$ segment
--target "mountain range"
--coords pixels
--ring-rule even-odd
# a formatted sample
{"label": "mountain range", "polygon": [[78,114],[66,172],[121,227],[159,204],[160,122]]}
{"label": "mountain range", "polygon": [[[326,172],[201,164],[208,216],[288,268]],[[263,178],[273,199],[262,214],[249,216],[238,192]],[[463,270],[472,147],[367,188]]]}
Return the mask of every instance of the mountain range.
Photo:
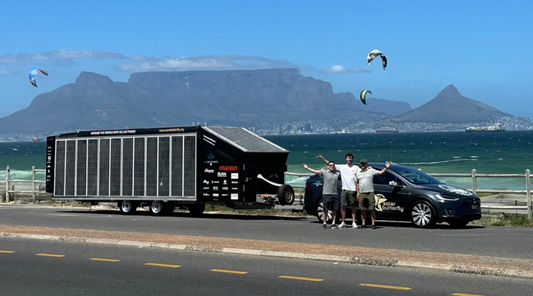
{"label": "mountain range", "polygon": [[482,103],[462,96],[453,85],[448,86],[429,102],[415,109],[406,102],[367,98],[367,105],[363,105],[353,94],[346,92],[334,93],[331,83],[314,78],[302,76],[297,68],[280,69],[209,71],[155,72],[133,73],[127,82],[115,82],[106,76],[90,72],[82,72],[74,83],[64,85],[53,91],[36,96],[28,107],[0,119],[0,134],[32,134],[85,129],[99,129],[180,126],[206,122],[211,125],[255,126],[259,124],[275,124],[298,120],[327,122],[335,120],[354,121],[364,119],[378,121],[385,118],[397,122],[450,122],[463,123],[491,121],[503,116],[512,116]]}

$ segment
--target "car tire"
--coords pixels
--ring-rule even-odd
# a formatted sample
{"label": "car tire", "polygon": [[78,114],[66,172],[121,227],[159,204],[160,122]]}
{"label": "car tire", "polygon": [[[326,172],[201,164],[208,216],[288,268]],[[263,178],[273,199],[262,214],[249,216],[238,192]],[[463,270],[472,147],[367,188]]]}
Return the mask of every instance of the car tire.
{"label": "car tire", "polygon": [[280,187],[279,187],[277,196],[278,196],[279,203],[282,205],[292,205],[294,202],[295,198],[295,194],[293,189],[292,186],[288,185],[289,184],[285,184]]}
{"label": "car tire", "polygon": [[466,226],[470,221],[468,220],[454,220],[446,222],[453,228],[462,228]]}
{"label": "car tire", "polygon": [[436,212],[432,205],[425,201],[421,200],[415,202],[412,206],[410,212],[410,218],[412,223],[415,227],[422,228],[426,228],[433,227],[436,223],[437,218],[436,216]]}
{"label": "car tire", "polygon": [[[316,216],[319,222],[323,222],[323,216],[324,207],[323,202],[321,197],[317,202],[315,208],[315,210]],[[328,211],[327,223],[331,223],[332,221],[332,212],[333,211],[329,210]],[[340,211],[337,211],[337,215],[336,220],[337,224],[341,220],[339,216],[340,215]]]}

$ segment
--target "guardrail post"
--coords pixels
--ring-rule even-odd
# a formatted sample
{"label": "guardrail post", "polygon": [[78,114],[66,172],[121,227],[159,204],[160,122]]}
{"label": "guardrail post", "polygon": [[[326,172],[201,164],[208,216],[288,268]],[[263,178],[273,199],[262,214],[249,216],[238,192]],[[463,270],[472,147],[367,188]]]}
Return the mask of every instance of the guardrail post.
{"label": "guardrail post", "polygon": [[471,173],[472,177],[472,190],[477,196],[477,184],[476,169],[473,169]]}
{"label": "guardrail post", "polygon": [[34,204],[36,203],[36,199],[35,184],[36,184],[35,181],[35,166],[32,166],[32,200]]}
{"label": "guardrail post", "polygon": [[527,201],[527,205],[528,219],[531,220],[533,219],[532,202],[531,187],[530,170],[528,169],[527,168],[525,173],[526,179],[526,187]]}
{"label": "guardrail post", "polygon": [[10,202],[9,187],[9,181],[10,177],[9,172],[10,172],[10,168],[8,165],[6,168],[5,182],[6,180],[6,192],[5,190],[6,198],[6,203],[8,203]]}

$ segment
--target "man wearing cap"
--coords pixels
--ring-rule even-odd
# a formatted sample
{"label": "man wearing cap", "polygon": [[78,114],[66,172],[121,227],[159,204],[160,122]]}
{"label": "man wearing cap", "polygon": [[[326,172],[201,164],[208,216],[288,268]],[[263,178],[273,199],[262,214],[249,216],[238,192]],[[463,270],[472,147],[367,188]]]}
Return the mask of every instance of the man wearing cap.
{"label": "man wearing cap", "polygon": [[380,175],[386,172],[386,171],[390,166],[390,162],[386,162],[385,168],[380,171],[369,167],[366,159],[360,159],[360,166],[361,170],[357,173],[357,177],[359,185],[358,197],[359,199],[359,205],[361,212],[362,224],[362,228],[365,228],[366,218],[366,211],[370,210],[371,213],[372,229],[376,229],[375,222],[376,213],[375,212],[375,203],[374,190],[373,177],[376,175]]}

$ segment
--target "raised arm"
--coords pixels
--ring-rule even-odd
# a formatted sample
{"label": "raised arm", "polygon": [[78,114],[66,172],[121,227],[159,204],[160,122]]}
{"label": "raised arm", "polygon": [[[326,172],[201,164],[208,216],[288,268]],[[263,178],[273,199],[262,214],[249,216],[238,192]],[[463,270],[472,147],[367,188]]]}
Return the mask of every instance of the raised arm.
{"label": "raised arm", "polygon": [[305,164],[302,164],[304,168],[316,174],[321,174],[321,171],[317,170],[315,170],[311,168],[308,167],[307,164],[303,163]]}
{"label": "raised arm", "polygon": [[318,156],[318,158],[322,160],[327,164],[329,164],[329,161],[324,158],[320,153]]}
{"label": "raised arm", "polygon": [[386,168],[384,168],[377,174],[381,175],[385,173],[386,171],[390,166],[390,162],[386,162],[385,167]]}

